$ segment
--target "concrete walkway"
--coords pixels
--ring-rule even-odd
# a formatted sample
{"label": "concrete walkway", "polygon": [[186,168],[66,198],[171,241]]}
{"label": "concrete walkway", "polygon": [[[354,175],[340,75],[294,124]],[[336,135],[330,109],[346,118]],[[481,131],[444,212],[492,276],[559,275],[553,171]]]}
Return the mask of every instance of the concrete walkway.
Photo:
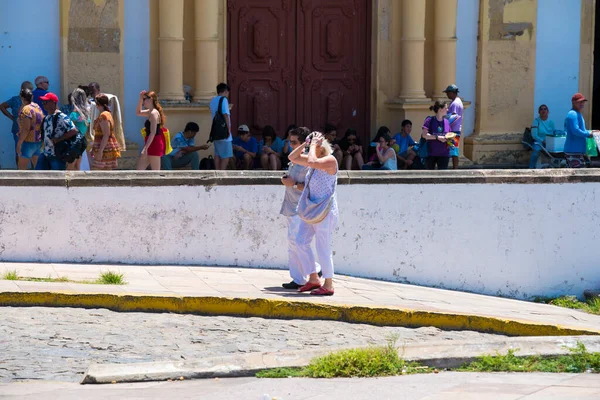
{"label": "concrete walkway", "polygon": [[95,280],[104,271],[117,271],[124,273],[127,284],[122,286],[95,285],[72,283],[46,283],[0,280],[0,305],[30,305],[110,308],[125,311],[142,310],[273,317],[337,319],[352,322],[407,326],[434,326],[444,329],[466,329],[518,335],[557,335],[600,334],[600,316],[548,305],[467,293],[341,276],[335,278],[336,295],[325,298],[281,289],[281,283],[290,281],[287,271],[220,267],[140,266],[0,263],[0,277],[6,271],[16,270],[21,277],[53,278],[66,277],[72,280]]}
{"label": "concrete walkway", "polygon": [[600,398],[600,380],[596,374],[581,374],[503,373],[489,374],[448,372],[437,374],[401,376],[385,378],[312,380],[304,379],[264,379],[248,378],[107,385],[93,386],[67,383],[29,382],[0,385],[0,398],[24,400],[35,399],[88,400],[121,399],[155,399],[258,400],[265,399],[296,400],[380,400],[515,400],[519,399],[534,400],[564,399],[593,400]]}

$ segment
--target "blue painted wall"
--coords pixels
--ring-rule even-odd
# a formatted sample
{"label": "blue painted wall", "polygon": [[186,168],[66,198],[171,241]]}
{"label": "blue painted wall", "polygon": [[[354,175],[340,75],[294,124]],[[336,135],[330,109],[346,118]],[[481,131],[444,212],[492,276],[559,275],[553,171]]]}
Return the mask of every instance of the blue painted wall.
{"label": "blue painted wall", "polygon": [[571,106],[571,96],[579,91],[579,68],[580,46],[581,0],[545,0],[538,3],[536,41],[536,67],[534,116],[537,116],[537,110],[541,104],[547,104],[550,110],[550,117],[555,123],[557,129],[562,129],[565,117]]}
{"label": "blue painted wall", "polygon": [[459,0],[457,14],[457,58],[456,62],[457,76],[457,84],[460,90],[460,95],[463,100],[470,101],[471,105],[465,112],[463,126],[463,134],[467,136],[473,133],[475,122],[476,94],[477,43],[479,14],[479,0]]}
{"label": "blue painted wall", "polygon": [[[60,51],[59,0],[37,0],[33,1],[1,1],[0,6],[0,102],[4,102],[13,96],[18,95],[21,83],[26,80],[33,82],[37,76],[44,75],[48,77],[50,82],[50,90],[60,96]],[[11,121],[4,116],[0,114],[0,168],[16,168],[14,157],[14,143],[11,133]]]}
{"label": "blue painted wall", "polygon": [[134,141],[141,145],[143,144],[140,132],[144,119],[136,116],[135,113],[140,91],[149,89],[150,33],[149,23],[150,17],[149,0],[126,0],[124,4],[125,19],[124,36],[124,99],[122,99],[122,111],[124,115],[124,129],[127,139]]}

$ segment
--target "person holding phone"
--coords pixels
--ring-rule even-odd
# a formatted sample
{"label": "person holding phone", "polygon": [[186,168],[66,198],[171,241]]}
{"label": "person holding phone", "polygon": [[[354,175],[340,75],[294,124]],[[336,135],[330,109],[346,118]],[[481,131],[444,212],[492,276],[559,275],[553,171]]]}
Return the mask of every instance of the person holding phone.
{"label": "person holding phone", "polygon": [[[300,225],[302,221],[297,214],[297,205],[303,190],[305,178],[308,171],[308,167],[290,162],[288,170],[283,176],[281,180],[282,184],[286,187],[283,203],[281,209],[280,214],[286,217],[288,224],[288,264],[292,282],[281,284],[286,289],[297,290],[303,286],[308,282],[308,275],[304,274],[298,252],[298,248],[296,239]],[[299,147],[304,146],[306,139],[310,132],[308,128],[300,127],[292,130],[288,136],[289,146],[293,151]],[[320,266],[316,262],[316,270],[320,274]]]}
{"label": "person holding phone", "polygon": [[174,168],[182,168],[190,165],[192,170],[200,170],[200,160],[198,151],[203,150],[207,150],[210,146],[210,144],[206,144],[198,146],[195,145],[195,138],[200,129],[198,124],[194,122],[188,122],[183,132],[179,132],[172,140],[172,145],[173,151],[161,157],[161,168],[164,170],[171,170]]}

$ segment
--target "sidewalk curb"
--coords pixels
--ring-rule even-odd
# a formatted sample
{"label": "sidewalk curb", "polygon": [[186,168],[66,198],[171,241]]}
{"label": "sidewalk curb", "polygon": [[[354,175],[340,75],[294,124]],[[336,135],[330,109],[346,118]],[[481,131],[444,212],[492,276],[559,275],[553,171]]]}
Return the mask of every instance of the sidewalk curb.
{"label": "sidewalk curb", "polygon": [[563,336],[600,335],[600,329],[584,329],[565,326],[544,324],[520,320],[511,320],[488,316],[389,308],[276,300],[212,297],[155,296],[129,294],[109,294],[54,292],[1,292],[0,297],[0,306],[27,307],[50,307],[101,308],[123,312],[169,312],[173,313],[270,318],[277,319],[305,319],[332,320],[381,326],[399,326],[413,328],[430,326],[445,330],[466,330],[515,336]]}
{"label": "sidewalk curb", "polygon": [[[208,358],[192,361],[167,361],[127,364],[94,364],[89,367],[81,381],[81,384],[100,384],[163,381],[168,380],[246,377],[255,375],[258,371],[277,368],[294,368],[307,366],[313,358],[323,356],[349,347],[295,351],[282,351],[275,353],[251,353]],[[410,362],[414,361],[428,367],[441,369],[456,368],[471,362],[484,355],[505,354],[509,349],[518,350],[516,357],[538,356],[547,357],[565,355],[581,341],[589,352],[600,352],[600,338],[588,337],[507,338],[475,343],[464,341],[444,341],[425,344],[411,343],[398,348],[399,356]]]}

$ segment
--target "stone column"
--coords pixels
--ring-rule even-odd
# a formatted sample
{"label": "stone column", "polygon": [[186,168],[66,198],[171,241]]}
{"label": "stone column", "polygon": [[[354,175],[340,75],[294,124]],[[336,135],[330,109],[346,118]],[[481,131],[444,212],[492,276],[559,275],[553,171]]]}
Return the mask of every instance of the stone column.
{"label": "stone column", "polygon": [[184,100],[183,85],[183,30],[184,0],[159,0],[159,45],[160,53],[159,58],[160,94],[161,100]]}
{"label": "stone column", "polygon": [[402,16],[401,32],[402,32],[401,56],[402,58],[401,62],[402,84],[400,98],[406,100],[426,100],[424,89],[424,71],[425,41],[426,1],[420,0],[402,0],[402,6],[401,10]]}
{"label": "stone column", "polygon": [[434,83],[434,87],[432,95],[432,99],[446,99],[447,96],[442,92],[448,85],[456,83],[456,54],[457,40],[456,36],[457,16],[457,0],[435,0],[434,22],[435,22],[434,46],[435,50],[434,55],[435,64]]}
{"label": "stone column", "polygon": [[196,53],[196,76],[195,99],[206,100],[211,98],[216,95],[216,85],[218,84],[219,40],[218,34],[219,12],[219,0],[195,0],[195,31]]}

